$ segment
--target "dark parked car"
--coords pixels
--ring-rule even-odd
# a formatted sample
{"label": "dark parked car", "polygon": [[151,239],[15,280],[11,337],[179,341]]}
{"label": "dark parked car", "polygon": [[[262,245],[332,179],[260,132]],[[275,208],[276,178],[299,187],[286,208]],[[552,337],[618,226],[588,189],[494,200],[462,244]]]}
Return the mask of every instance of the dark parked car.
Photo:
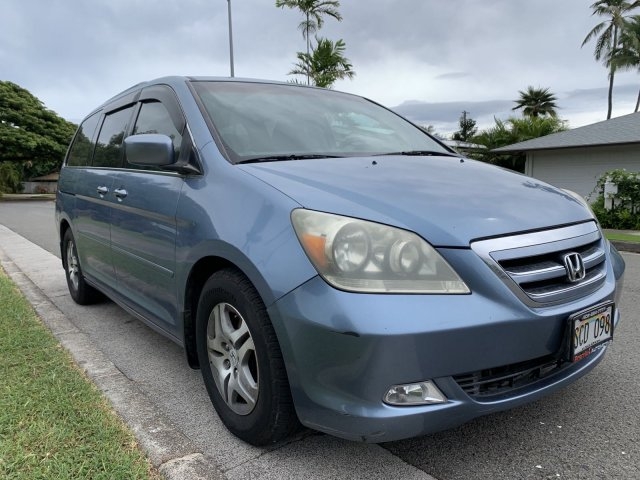
{"label": "dark parked car", "polygon": [[189,365],[200,369],[214,407],[227,427],[242,439],[257,445],[279,440],[303,425],[344,438],[370,442],[395,440],[452,427],[475,417],[526,403],[564,387],[594,368],[603,358],[619,318],[617,303],[625,265],[582,198],[525,176],[466,159],[394,113],[364,98],[334,91],[262,81],[170,77],[138,85],[105,102],[81,123],[61,168],[55,218],[71,297],[85,305],[104,293],[130,313],[184,347]]}

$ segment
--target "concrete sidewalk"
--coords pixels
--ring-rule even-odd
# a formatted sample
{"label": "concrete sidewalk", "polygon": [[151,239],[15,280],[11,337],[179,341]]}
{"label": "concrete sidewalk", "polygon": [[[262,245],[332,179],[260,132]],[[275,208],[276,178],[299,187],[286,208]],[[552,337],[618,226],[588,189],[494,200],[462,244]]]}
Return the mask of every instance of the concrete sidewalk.
{"label": "concrete sidewalk", "polygon": [[[83,310],[68,300],[67,286],[60,259],[0,224],[0,261],[2,266],[32,304],[43,321],[86,373],[110,401],[116,411],[130,427],[152,463],[164,477],[171,480],[265,479],[378,479],[395,478],[423,480],[436,480],[431,476],[408,464],[378,445],[354,443],[307,431],[286,443],[260,449],[247,445],[229,434],[216,418],[205,427],[209,430],[206,447],[192,435],[190,428],[174,422],[157,403],[157,398],[149,395],[149,385],[141,385],[126,375],[104,352],[91,336],[75,323],[79,309],[88,315],[101,317],[97,320],[108,322],[114,310],[121,316],[127,315],[112,304]],[[190,371],[185,362],[183,372],[186,377]]]}

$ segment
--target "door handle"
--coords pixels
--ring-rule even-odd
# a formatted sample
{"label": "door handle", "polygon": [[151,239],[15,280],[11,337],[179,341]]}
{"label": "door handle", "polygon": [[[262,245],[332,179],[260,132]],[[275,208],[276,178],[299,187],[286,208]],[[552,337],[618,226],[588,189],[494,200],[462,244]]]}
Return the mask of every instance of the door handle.
{"label": "door handle", "polygon": [[105,186],[98,186],[97,188],[97,192],[100,197],[102,197],[108,193],[109,191],[109,189]]}
{"label": "door handle", "polygon": [[126,190],[121,188],[117,189],[114,189],[114,193],[116,197],[120,200],[124,199],[127,195],[128,194]]}

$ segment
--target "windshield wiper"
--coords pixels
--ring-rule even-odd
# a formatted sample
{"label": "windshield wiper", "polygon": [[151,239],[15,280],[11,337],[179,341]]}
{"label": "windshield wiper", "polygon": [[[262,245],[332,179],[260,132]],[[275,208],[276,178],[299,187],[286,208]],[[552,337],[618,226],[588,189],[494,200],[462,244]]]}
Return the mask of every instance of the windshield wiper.
{"label": "windshield wiper", "polygon": [[299,160],[311,159],[334,158],[344,158],[336,155],[314,154],[286,154],[284,155],[272,155],[260,157],[254,157],[235,162],[237,164],[251,163],[268,162],[276,161]]}
{"label": "windshield wiper", "polygon": [[432,150],[410,150],[412,151],[407,151],[391,152],[372,155],[373,156],[391,156],[395,155],[402,156],[441,156],[456,157],[460,156],[449,152],[444,152]]}

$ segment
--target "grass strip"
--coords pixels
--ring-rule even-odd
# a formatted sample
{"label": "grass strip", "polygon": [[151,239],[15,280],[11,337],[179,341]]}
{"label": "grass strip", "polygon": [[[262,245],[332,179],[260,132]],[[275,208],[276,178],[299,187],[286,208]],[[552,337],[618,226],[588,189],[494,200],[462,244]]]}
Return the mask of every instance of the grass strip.
{"label": "grass strip", "polygon": [[640,235],[636,235],[620,233],[606,232],[605,235],[609,240],[621,241],[635,243],[640,243]]}
{"label": "grass strip", "polygon": [[134,437],[112,410],[107,401],[74,363],[67,351],[63,349],[37,317],[32,308],[4,272],[0,268],[0,478],[8,480],[63,479],[154,479],[160,478],[138,446]]}

